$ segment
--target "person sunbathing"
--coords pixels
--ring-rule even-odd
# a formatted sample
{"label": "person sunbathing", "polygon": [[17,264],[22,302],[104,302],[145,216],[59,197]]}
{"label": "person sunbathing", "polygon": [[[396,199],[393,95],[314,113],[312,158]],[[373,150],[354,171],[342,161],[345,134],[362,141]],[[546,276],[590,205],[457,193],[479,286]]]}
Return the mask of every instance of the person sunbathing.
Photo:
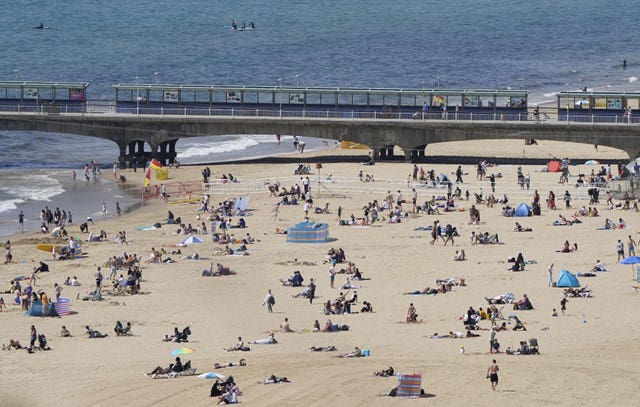
{"label": "person sunbathing", "polygon": [[309,294],[310,296],[311,287],[309,287],[304,290],[296,294],[292,294],[292,298],[297,298],[301,296],[305,298],[308,298]]}
{"label": "person sunbathing", "polygon": [[213,364],[214,369],[220,369],[230,367],[243,367],[247,365],[245,359],[239,359],[241,360],[237,363],[233,362],[217,363],[217,362]]}
{"label": "person sunbathing", "polygon": [[273,374],[269,377],[269,378],[263,381],[260,381],[257,383],[262,384],[266,384],[285,383],[290,383],[290,380],[286,377],[279,377]]}
{"label": "person sunbathing", "polygon": [[60,335],[62,337],[70,337],[72,336],[69,330],[63,324]]}
{"label": "person sunbathing", "polygon": [[258,339],[251,342],[249,343],[256,344],[276,344],[278,343],[275,337],[273,332],[271,332],[267,338],[262,339]]}
{"label": "person sunbathing", "polygon": [[284,333],[289,333],[296,332],[290,328],[289,322],[287,317],[286,316],[280,327]]}
{"label": "person sunbathing", "polygon": [[594,272],[602,272],[607,271],[605,267],[602,262],[598,259],[596,263],[592,269],[589,271]]}
{"label": "person sunbathing", "polygon": [[103,334],[98,331],[91,328],[87,325],[86,327],[85,325],[86,330],[86,334],[88,338],[103,338],[107,336],[107,334]]}
{"label": "person sunbathing", "polygon": [[464,249],[460,249],[462,250],[456,251],[456,255],[454,257],[454,261],[464,261],[466,258]]}
{"label": "person sunbathing", "polygon": [[312,346],[309,348],[308,347],[308,351],[315,352],[319,352],[324,351],[326,352],[335,351],[337,350],[335,346],[331,345],[327,345],[329,346],[324,346],[320,347]]}
{"label": "person sunbathing", "polygon": [[[152,376],[164,374],[168,374],[174,372],[178,373],[183,371],[184,367],[181,362],[179,357],[176,357],[175,363],[170,363],[167,368],[163,368],[160,366],[158,366],[150,372],[145,374],[145,376]],[[190,365],[190,362],[187,362],[187,365]]]}
{"label": "person sunbathing", "polygon": [[294,272],[293,276],[285,280],[282,279],[280,280],[283,286],[287,286],[298,287],[302,286],[304,279],[301,274],[300,271],[294,271]]}
{"label": "person sunbathing", "polygon": [[416,290],[408,292],[404,292],[403,295],[434,295],[438,293],[438,289],[433,289],[429,287],[427,287],[421,290]]}
{"label": "person sunbathing", "polygon": [[458,332],[450,331],[448,337],[449,335],[449,338],[457,339],[461,339],[465,337],[464,336],[461,332]]}
{"label": "person sunbathing", "polygon": [[372,304],[366,301],[363,301],[363,307],[361,308],[361,312],[364,313],[369,313],[373,312]]}
{"label": "person sunbathing", "polygon": [[507,329],[506,323],[504,322],[499,326],[494,328],[494,331],[506,331]]}
{"label": "person sunbathing", "polygon": [[360,348],[356,346],[355,346],[353,351],[352,351],[348,353],[338,355],[337,357],[342,358],[349,358],[360,357],[364,356]]}
{"label": "person sunbathing", "polygon": [[418,315],[414,306],[411,302],[407,312],[406,318],[406,322],[408,322],[412,323],[417,322],[417,319]]}
{"label": "person sunbathing", "polygon": [[223,349],[228,352],[235,351],[250,351],[250,348],[245,346],[244,342],[241,337],[238,337],[238,342],[233,346],[229,348]]}
{"label": "person sunbathing", "polygon": [[119,336],[131,335],[131,323],[129,322],[126,323],[126,326],[123,325],[121,321],[117,321],[114,330],[114,331],[118,337]]}
{"label": "person sunbathing", "polygon": [[562,247],[559,251],[559,252],[564,253],[570,253],[571,251],[571,247],[569,242],[567,241],[569,240],[565,240]]}
{"label": "person sunbathing", "polygon": [[375,376],[383,377],[387,377],[394,376],[395,372],[392,366],[387,369],[383,369],[379,371],[376,371],[372,374]]}
{"label": "person sunbathing", "polygon": [[478,337],[481,335],[479,334],[474,333],[469,330],[467,330],[466,333],[465,337],[469,338],[474,337]]}
{"label": "person sunbathing", "polygon": [[353,284],[350,277],[348,277],[342,287],[342,289],[357,289],[361,288],[361,286],[356,284]]}
{"label": "person sunbathing", "polygon": [[528,227],[524,227],[520,224],[517,222],[516,221],[514,231],[519,232],[528,232],[532,231],[532,228]]}
{"label": "person sunbathing", "polygon": [[23,347],[18,340],[16,340],[10,339],[9,344],[7,345],[2,344],[2,350],[22,349],[23,349]]}

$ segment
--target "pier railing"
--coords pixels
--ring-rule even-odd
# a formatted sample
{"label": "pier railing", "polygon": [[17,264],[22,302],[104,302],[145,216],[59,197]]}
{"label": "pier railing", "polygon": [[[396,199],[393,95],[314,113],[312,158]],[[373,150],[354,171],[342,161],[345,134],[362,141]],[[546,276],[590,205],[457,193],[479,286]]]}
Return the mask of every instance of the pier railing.
{"label": "pier railing", "polygon": [[530,112],[511,113],[507,112],[485,113],[475,113],[471,111],[450,112],[432,111],[425,112],[348,110],[342,109],[311,110],[278,108],[252,109],[228,107],[222,108],[206,108],[195,106],[158,107],[145,105],[129,107],[118,107],[114,101],[90,101],[85,105],[52,105],[48,104],[36,105],[0,105],[0,112],[52,115],[116,115],[204,117],[261,118],[267,117],[276,118],[344,119],[351,120],[404,120],[427,121],[474,121],[558,123],[613,124],[640,124],[640,117],[631,117],[622,115],[572,114],[549,112],[537,114]]}

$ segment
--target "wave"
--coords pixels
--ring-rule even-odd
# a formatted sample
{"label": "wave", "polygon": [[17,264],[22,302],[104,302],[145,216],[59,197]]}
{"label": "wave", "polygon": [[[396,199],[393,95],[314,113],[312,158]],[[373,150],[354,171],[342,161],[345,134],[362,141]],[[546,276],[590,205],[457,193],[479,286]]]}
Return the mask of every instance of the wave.
{"label": "wave", "polygon": [[179,150],[178,156],[178,160],[193,157],[199,157],[236,151],[244,150],[250,147],[260,144],[258,141],[250,138],[241,138],[243,139],[229,140],[217,142],[213,140],[205,143],[194,143],[186,148]]}
{"label": "wave", "polygon": [[627,79],[627,80],[629,83],[633,83],[637,81],[638,79],[637,77],[633,76],[632,76]]}
{"label": "wave", "polygon": [[26,175],[14,174],[14,176],[8,175],[3,177],[0,187],[0,191],[12,196],[23,202],[27,200],[44,201],[50,201],[50,198],[61,194],[65,191],[61,183],[57,180],[46,174],[32,174]]}
{"label": "wave", "polygon": [[22,199],[10,199],[8,200],[0,201],[0,213],[17,209],[17,205],[21,203],[26,202]]}

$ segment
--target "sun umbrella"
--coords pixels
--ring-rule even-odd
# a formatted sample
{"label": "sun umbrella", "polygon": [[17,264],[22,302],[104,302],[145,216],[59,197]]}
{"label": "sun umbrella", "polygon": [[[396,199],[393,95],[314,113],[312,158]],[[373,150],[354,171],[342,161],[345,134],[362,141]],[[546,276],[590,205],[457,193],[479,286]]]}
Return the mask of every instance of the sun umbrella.
{"label": "sun umbrella", "polygon": [[[629,256],[619,262],[622,264],[628,264],[632,265],[636,264],[640,264],[640,257],[636,256]],[[633,278],[633,266],[632,268],[632,280]]]}
{"label": "sun umbrella", "polygon": [[217,379],[224,380],[227,378],[226,377],[220,374],[213,372],[208,372],[206,373],[205,373],[198,375],[198,378],[207,379]]}
{"label": "sun umbrella", "polygon": [[585,165],[600,165],[600,162],[596,160],[589,160],[585,162]]}
{"label": "sun umbrella", "polygon": [[171,355],[173,356],[177,356],[194,353],[195,352],[193,349],[187,348],[178,348],[174,350]]}
{"label": "sun umbrella", "polygon": [[181,242],[181,244],[186,245],[188,245],[196,243],[203,243],[203,240],[198,237],[194,235],[190,235]]}

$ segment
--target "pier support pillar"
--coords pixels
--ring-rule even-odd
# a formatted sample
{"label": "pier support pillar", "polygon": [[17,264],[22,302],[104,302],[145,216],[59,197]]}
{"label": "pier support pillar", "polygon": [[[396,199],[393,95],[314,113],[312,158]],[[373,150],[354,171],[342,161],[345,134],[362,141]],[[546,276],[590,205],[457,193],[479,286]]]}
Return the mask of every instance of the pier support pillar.
{"label": "pier support pillar", "polygon": [[126,161],[127,147],[128,147],[127,143],[118,143],[119,151],[118,164],[120,169],[126,169]]}

